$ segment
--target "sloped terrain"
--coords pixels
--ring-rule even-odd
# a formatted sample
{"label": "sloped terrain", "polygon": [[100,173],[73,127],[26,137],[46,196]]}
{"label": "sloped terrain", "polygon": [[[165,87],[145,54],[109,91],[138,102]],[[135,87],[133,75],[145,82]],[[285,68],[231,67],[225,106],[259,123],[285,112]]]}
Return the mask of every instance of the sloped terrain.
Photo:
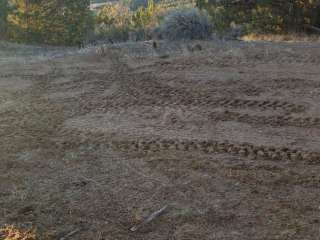
{"label": "sloped terrain", "polygon": [[[221,42],[159,43],[155,50],[150,42],[106,46],[95,51],[21,64],[1,63],[0,90],[0,161],[0,225],[12,224],[25,228],[36,227],[39,236],[49,239],[58,239],[76,230],[70,238],[77,239],[268,239],[318,239],[320,226],[320,109],[319,48],[312,44],[289,44]],[[147,216],[168,204],[166,213],[135,232],[128,230]]]}

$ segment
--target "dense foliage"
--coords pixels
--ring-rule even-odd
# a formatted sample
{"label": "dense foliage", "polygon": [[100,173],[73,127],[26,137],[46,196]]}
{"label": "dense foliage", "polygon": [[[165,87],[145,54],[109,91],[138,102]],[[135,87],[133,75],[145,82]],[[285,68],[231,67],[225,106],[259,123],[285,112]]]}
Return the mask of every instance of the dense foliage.
{"label": "dense foliage", "polygon": [[281,32],[304,31],[306,27],[311,26],[320,27],[320,1],[316,0],[292,0],[288,1],[274,0],[197,0],[197,7],[206,9],[210,13],[217,28],[224,29],[228,28],[232,22],[239,24],[245,24],[249,31],[262,32]]}
{"label": "dense foliage", "polygon": [[130,22],[131,22],[130,17],[130,12],[128,6],[120,2],[121,3],[107,5],[97,12],[95,18],[95,30],[91,40],[99,40],[108,39],[110,40],[117,39],[120,41],[124,41],[128,40],[129,36]]}
{"label": "dense foliage", "polygon": [[80,45],[84,40],[90,28],[92,28],[91,13],[89,8],[90,0],[70,0],[66,1],[50,0],[9,0],[9,3],[13,8],[8,15],[7,20],[7,34],[9,39],[17,42],[38,43],[42,43],[56,45]]}
{"label": "dense foliage", "polygon": [[6,34],[7,30],[7,16],[9,12],[9,8],[8,1],[6,0],[0,0],[0,39],[4,38]]}

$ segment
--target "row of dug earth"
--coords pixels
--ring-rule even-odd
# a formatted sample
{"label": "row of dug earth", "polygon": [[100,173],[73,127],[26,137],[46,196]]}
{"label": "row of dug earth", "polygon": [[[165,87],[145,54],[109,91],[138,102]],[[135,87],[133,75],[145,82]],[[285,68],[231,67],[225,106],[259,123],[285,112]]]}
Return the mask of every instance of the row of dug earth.
{"label": "row of dug earth", "polygon": [[190,140],[168,139],[156,139],[152,140],[140,139],[136,140],[119,140],[109,141],[107,145],[111,149],[125,152],[136,151],[147,153],[152,153],[162,151],[174,150],[179,151],[199,151],[207,154],[222,153],[228,153],[233,155],[237,155],[254,159],[261,159],[278,161],[280,160],[289,161],[304,161],[310,164],[320,164],[320,152],[315,152],[302,149],[294,149],[285,147],[263,146],[258,146],[248,143],[232,143],[228,141],[218,142],[220,141],[202,140]]}

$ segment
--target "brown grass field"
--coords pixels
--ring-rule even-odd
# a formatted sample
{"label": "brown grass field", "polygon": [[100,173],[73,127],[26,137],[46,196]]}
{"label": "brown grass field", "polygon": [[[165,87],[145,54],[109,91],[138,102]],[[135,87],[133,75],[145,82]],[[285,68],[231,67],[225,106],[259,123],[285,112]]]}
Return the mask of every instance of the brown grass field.
{"label": "brown grass field", "polygon": [[[62,49],[53,57],[33,57],[29,54],[12,58],[4,53],[0,64],[0,239],[11,240],[57,239],[128,240],[276,240],[318,240],[320,235],[320,50],[317,43],[213,42],[159,43],[155,50],[151,42],[112,45],[89,50],[84,53],[61,54]],[[167,211],[133,233],[130,228],[167,204]]]}

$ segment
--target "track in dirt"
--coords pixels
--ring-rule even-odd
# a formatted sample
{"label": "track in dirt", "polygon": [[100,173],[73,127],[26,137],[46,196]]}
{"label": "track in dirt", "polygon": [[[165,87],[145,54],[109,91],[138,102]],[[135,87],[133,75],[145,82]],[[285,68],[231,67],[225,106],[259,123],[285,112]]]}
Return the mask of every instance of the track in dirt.
{"label": "track in dirt", "polygon": [[[32,82],[32,87],[8,95],[2,94],[4,102],[15,99],[16,105],[5,105],[6,112],[0,112],[0,122],[5,128],[6,137],[1,140],[2,149],[9,149],[0,177],[3,183],[8,183],[14,190],[7,189],[5,184],[1,184],[0,202],[4,209],[0,224],[10,223],[24,227],[36,226],[40,235],[58,239],[78,228],[75,239],[178,239],[317,239],[319,232],[320,137],[318,133],[320,128],[320,92],[317,50],[314,46],[301,45],[196,42],[171,45],[162,42],[155,52],[150,44],[139,43],[109,46],[99,53],[76,54],[29,65],[27,70],[17,73],[13,65],[0,75],[1,82],[23,79]],[[169,212],[135,234],[128,229],[165,204],[171,205]],[[201,44],[204,51],[189,52],[195,44]]]}

